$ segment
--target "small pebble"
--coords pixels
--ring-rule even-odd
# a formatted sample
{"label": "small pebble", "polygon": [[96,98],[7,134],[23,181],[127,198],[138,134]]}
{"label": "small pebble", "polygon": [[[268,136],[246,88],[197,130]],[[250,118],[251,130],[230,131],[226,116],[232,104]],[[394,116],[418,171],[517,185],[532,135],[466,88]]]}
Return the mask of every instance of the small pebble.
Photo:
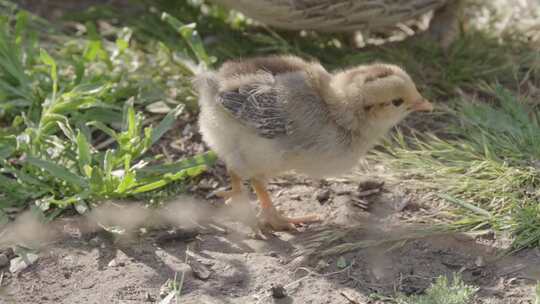
{"label": "small pebble", "polygon": [[322,189],[324,190],[319,190],[316,195],[317,202],[318,200],[320,204],[324,204],[325,203],[329,200],[330,196],[330,190],[326,189]]}
{"label": "small pebble", "polygon": [[89,240],[89,243],[93,246],[98,246],[102,244],[102,239],[98,236],[95,237]]}
{"label": "small pebble", "polygon": [[211,273],[209,269],[206,266],[199,262],[194,260],[190,260],[188,264],[189,264],[195,277],[201,280],[206,280],[210,277]]}
{"label": "small pebble", "polygon": [[6,255],[2,253],[1,255],[0,253],[0,268],[8,265],[10,261],[9,262],[9,258]]}
{"label": "small pebble", "polygon": [[475,261],[475,265],[478,267],[483,267],[485,266],[485,262],[483,257],[482,256],[478,256]]}
{"label": "small pebble", "polygon": [[279,257],[278,253],[274,251],[270,251],[268,254],[268,256],[276,258]]}
{"label": "small pebble", "polygon": [[292,200],[300,200],[301,196],[298,194],[293,194],[288,197]]}
{"label": "small pebble", "polygon": [[385,184],[384,181],[377,181],[371,180],[368,180],[361,182],[358,187],[358,192],[361,192],[374,189],[382,188],[384,185]]}
{"label": "small pebble", "polygon": [[156,242],[160,244],[162,243],[179,241],[188,242],[193,241],[200,233],[199,229],[194,228],[192,229],[177,229],[161,232],[156,236]]}
{"label": "small pebble", "polygon": [[0,249],[0,253],[4,254],[8,259],[11,259],[15,257],[16,256],[13,249],[11,247],[7,247],[9,248]]}
{"label": "small pebble", "polygon": [[155,302],[155,300],[149,292],[146,292],[144,297],[144,301],[147,302]]}
{"label": "small pebble", "polygon": [[63,233],[73,238],[80,238],[82,237],[82,233],[79,227],[71,223],[70,223],[63,225]]}
{"label": "small pebble", "polygon": [[116,267],[121,266],[120,263],[117,262],[116,259],[112,259],[108,264],[108,267]]}
{"label": "small pebble", "polygon": [[31,253],[27,253],[24,258],[22,257],[17,257],[13,258],[10,262],[10,272],[13,273],[26,269],[28,267],[33,264],[38,260],[39,256],[35,254]]}
{"label": "small pebble", "polygon": [[271,292],[272,297],[278,299],[284,298],[287,296],[285,288],[282,285],[278,284],[279,285],[272,286],[270,290]]}
{"label": "small pebble", "polygon": [[329,263],[327,261],[320,259],[322,260],[319,260],[316,266],[315,265],[315,269],[318,271],[321,271],[325,269],[329,266]]}

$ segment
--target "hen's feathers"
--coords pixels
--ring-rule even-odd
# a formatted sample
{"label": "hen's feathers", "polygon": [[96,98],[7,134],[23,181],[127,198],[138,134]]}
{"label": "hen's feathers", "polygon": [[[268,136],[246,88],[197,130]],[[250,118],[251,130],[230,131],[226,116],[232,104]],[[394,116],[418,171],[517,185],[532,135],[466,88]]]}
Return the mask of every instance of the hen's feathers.
{"label": "hen's feathers", "polygon": [[283,104],[274,88],[266,88],[263,90],[259,87],[255,85],[246,85],[235,90],[220,92],[217,96],[217,102],[240,122],[245,125],[254,128],[261,137],[272,138],[288,134],[290,129],[291,122],[287,119],[287,113]]}

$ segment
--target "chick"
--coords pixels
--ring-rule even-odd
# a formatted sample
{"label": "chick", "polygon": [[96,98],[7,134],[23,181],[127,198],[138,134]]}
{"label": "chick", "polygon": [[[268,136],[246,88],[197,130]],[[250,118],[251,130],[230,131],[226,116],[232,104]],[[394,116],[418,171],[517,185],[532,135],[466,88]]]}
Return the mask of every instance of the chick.
{"label": "chick", "polygon": [[409,75],[398,66],[386,64],[363,65],[334,73],[327,72],[319,63],[305,61],[295,56],[272,56],[225,62],[218,71],[205,72],[197,76],[194,83],[198,91],[200,108],[199,125],[203,140],[225,162],[231,178],[232,190],[219,193],[223,198],[234,198],[242,193],[242,180],[249,180],[260,202],[262,223],[274,230],[294,229],[294,224],[315,222],[320,219],[314,215],[297,218],[290,218],[279,213],[273,205],[265,184],[268,179],[287,171],[293,171],[320,178],[342,174],[354,167],[362,156],[388,131],[413,111],[432,111],[432,105],[420,95]]}

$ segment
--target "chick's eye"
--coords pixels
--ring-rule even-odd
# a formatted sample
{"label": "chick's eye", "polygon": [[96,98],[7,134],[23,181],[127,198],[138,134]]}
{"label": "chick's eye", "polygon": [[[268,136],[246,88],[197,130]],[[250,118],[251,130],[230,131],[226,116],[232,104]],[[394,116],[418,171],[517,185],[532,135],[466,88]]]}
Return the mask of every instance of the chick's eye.
{"label": "chick's eye", "polygon": [[392,100],[392,104],[396,107],[398,107],[404,103],[404,100],[400,98]]}

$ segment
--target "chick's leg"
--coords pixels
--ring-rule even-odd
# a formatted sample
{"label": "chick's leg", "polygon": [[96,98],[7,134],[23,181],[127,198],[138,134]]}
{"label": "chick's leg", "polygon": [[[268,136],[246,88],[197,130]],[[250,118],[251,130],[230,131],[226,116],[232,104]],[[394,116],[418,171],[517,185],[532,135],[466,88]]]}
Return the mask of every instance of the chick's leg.
{"label": "chick's leg", "polygon": [[232,171],[229,170],[229,172],[231,183],[231,190],[225,191],[219,191],[214,194],[217,196],[223,198],[226,200],[230,199],[237,195],[239,195],[242,191],[242,187],[241,183],[242,183],[241,179],[237,174]]}
{"label": "chick's leg", "polygon": [[292,230],[296,230],[293,224],[320,222],[319,216],[313,215],[295,218],[290,218],[283,215],[278,212],[273,205],[269,194],[264,183],[256,179],[252,179],[251,183],[261,204],[261,211],[260,216],[263,223],[264,224],[271,227],[274,231]]}

